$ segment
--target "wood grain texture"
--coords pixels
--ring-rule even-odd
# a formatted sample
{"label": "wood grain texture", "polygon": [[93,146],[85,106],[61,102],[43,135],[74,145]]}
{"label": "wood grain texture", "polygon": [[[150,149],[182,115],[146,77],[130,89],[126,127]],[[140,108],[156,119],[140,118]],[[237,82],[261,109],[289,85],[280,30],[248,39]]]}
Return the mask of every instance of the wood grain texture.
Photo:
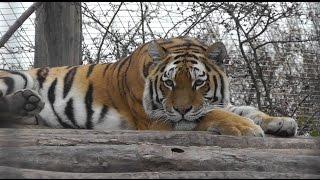
{"label": "wood grain texture", "polygon": [[13,178],[42,179],[103,179],[101,178],[108,179],[170,179],[168,178],[177,179],[239,179],[237,178],[246,179],[266,179],[270,178],[289,179],[319,179],[320,175],[309,174],[289,173],[264,172],[248,171],[175,171],[153,172],[144,172],[122,173],[77,173],[59,172],[36,170],[29,169],[11,168],[13,167],[0,166],[0,178],[8,178],[15,179]]}
{"label": "wood grain texture", "polygon": [[46,145],[51,146],[62,145],[73,146],[77,145],[104,144],[135,144],[141,142],[145,142],[156,143],[166,145],[195,146],[218,146],[224,148],[244,148],[267,149],[320,149],[320,138],[305,138],[301,137],[291,138],[279,138],[269,137],[265,138],[257,137],[242,137],[219,135],[215,135],[209,132],[199,131],[135,131],[131,130],[123,131],[105,131],[91,130],[61,129],[4,129],[0,129],[0,146],[10,145],[11,146],[33,146]]}
{"label": "wood grain texture", "polygon": [[320,172],[320,163],[319,138],[278,138],[268,137],[264,138],[256,137],[242,137],[213,135],[209,132],[181,131],[106,131],[63,129],[0,129],[0,172],[8,172],[1,177],[54,178],[140,178],[271,178],[319,178]]}

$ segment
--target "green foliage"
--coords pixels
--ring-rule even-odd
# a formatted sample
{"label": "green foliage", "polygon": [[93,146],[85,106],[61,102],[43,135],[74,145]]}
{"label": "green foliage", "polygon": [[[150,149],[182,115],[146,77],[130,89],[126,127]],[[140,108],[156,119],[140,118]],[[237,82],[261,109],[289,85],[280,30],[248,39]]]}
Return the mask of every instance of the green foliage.
{"label": "green foliage", "polygon": [[308,133],[313,137],[318,137],[320,136],[320,132],[319,121],[312,117],[311,118],[309,117],[302,116],[297,118],[298,127],[299,127],[298,131],[298,135],[303,135],[307,133]]}
{"label": "green foliage", "polygon": [[311,131],[310,135],[313,137],[319,137],[320,136],[320,132],[316,130],[312,130],[314,131]]}

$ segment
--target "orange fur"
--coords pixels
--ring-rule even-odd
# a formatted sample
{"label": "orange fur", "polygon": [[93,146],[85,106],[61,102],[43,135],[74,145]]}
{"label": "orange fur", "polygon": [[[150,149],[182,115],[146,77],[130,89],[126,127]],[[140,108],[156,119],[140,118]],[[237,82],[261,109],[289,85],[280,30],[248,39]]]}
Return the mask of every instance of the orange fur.
{"label": "orange fur", "polygon": [[195,130],[202,131],[206,131],[210,129],[211,128],[218,130],[221,134],[228,135],[233,135],[237,136],[246,135],[251,135],[252,132],[259,127],[256,125],[251,121],[233,113],[221,109],[217,109],[208,113],[202,120],[195,129]]}
{"label": "orange fur", "polygon": [[[72,87],[76,89],[78,93],[83,95],[87,93],[89,86],[92,85],[93,91],[93,99],[92,106],[100,107],[105,106],[116,109],[121,116],[126,120],[128,125],[133,128],[139,130],[173,130],[173,126],[162,121],[156,121],[149,118],[146,113],[142,105],[145,80],[144,74],[148,74],[151,78],[158,74],[157,68],[153,67],[153,60],[148,53],[149,44],[146,43],[133,52],[132,55],[111,64],[102,64],[77,66],[76,73],[73,80]],[[223,110],[213,110],[203,117],[194,130],[206,131],[211,128],[217,128],[222,134],[239,135],[247,135],[257,128],[252,122],[242,117]],[[159,88],[163,88],[169,100],[167,105],[182,108],[186,108],[191,105],[195,107],[200,106],[202,102],[202,94],[209,89],[208,85],[202,87],[198,90],[192,89],[191,84],[192,80],[187,69],[193,64],[185,63],[181,67],[185,69],[178,73],[175,80],[179,83],[174,92],[170,91],[161,84]],[[205,58],[207,46],[194,39],[174,38],[168,41],[160,39],[156,42],[167,50],[173,52],[181,51],[187,53],[198,52],[200,61],[214,69],[214,76],[217,78],[227,79],[225,73],[215,64]],[[56,78],[59,86],[62,84],[67,74],[72,67],[64,67],[49,68],[48,73],[40,73],[40,76],[45,76],[44,86],[49,87]],[[39,68],[27,71],[35,80],[39,75]],[[160,59],[166,63],[170,63],[170,56]],[[192,47],[192,52],[189,48]],[[213,81],[212,76],[210,81]],[[0,72],[0,75],[4,74]]]}

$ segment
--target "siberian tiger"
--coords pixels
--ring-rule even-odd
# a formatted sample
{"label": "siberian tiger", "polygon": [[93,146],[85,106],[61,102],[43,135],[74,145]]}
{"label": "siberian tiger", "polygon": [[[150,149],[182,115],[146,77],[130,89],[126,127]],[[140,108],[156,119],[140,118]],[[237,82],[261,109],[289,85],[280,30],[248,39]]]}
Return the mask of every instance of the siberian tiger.
{"label": "siberian tiger", "polygon": [[219,134],[242,136],[262,136],[266,133],[282,136],[295,136],[297,131],[297,124],[294,119],[286,117],[272,117],[252,107],[246,106],[234,106],[230,104],[229,82],[222,68],[222,62],[227,53],[224,43],[218,42],[208,46],[195,39],[178,37],[178,38],[156,40],[143,44],[129,56],[114,63],[96,64],[77,66],[32,69],[27,71],[14,71],[4,70],[0,71],[0,113],[0,119],[11,117],[36,115],[43,120],[43,124],[55,128],[68,128],[114,130],[132,129],[137,130],[177,130],[212,131]]}

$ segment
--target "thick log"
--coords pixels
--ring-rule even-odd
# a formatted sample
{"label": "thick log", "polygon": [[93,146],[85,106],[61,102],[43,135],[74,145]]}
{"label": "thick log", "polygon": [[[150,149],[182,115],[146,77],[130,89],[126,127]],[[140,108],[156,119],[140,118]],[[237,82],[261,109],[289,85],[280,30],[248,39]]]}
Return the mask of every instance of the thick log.
{"label": "thick log", "polygon": [[273,149],[260,149],[246,148],[242,149],[234,148],[224,148],[213,146],[203,146],[199,147],[195,146],[167,146],[159,144],[141,143],[142,144],[119,145],[54,146],[38,146],[16,147],[0,147],[0,166],[7,166],[21,168],[55,171],[91,173],[128,172],[159,171],[258,171],[286,173],[297,173],[320,174],[320,161],[319,150],[313,149],[295,149],[291,150]]}
{"label": "thick log", "polygon": [[156,172],[146,172],[124,173],[74,173],[58,172],[24,169],[14,168],[10,167],[0,166],[0,178],[21,179],[69,179],[105,179],[170,179],[168,178],[177,179],[239,179],[237,178],[244,179],[275,179],[273,178],[282,179],[319,179],[320,175],[309,174],[289,173],[266,172],[246,171],[178,171]]}
{"label": "thick log", "polygon": [[224,148],[244,148],[267,149],[320,149],[320,138],[274,138],[270,137],[266,138],[256,137],[238,137],[232,136],[214,135],[209,132],[200,132],[190,131],[186,132],[180,131],[107,131],[85,130],[63,129],[0,129],[0,147],[13,146],[69,146],[84,145],[107,144],[135,144],[145,142],[156,143],[166,145],[193,146],[218,146]]}

